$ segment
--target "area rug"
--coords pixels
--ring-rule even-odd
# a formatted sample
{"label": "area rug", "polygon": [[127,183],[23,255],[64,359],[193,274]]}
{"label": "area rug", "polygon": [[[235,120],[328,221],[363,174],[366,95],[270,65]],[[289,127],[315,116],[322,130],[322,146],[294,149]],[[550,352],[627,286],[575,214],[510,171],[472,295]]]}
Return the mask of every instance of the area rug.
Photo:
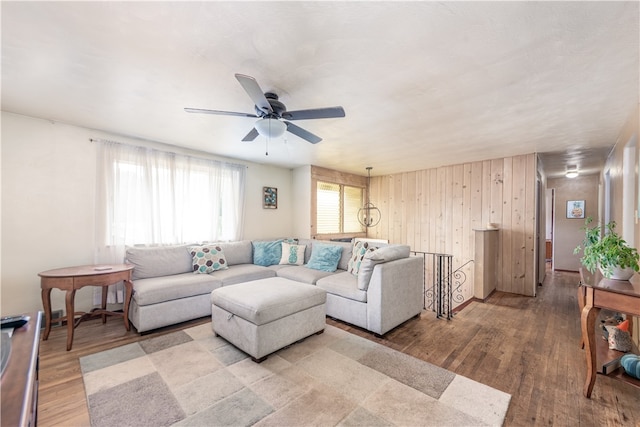
{"label": "area rug", "polygon": [[244,353],[220,337],[214,337],[209,323],[87,356],[80,359],[91,422],[93,426],[330,426],[459,426],[502,425],[511,395],[328,325],[323,334],[312,336],[270,355],[262,364],[255,363]]}

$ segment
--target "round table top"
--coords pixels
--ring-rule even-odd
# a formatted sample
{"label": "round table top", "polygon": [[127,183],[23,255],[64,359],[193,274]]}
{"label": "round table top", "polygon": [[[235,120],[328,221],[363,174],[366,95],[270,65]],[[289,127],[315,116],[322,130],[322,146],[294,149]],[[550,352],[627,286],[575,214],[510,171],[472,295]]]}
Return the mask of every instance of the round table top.
{"label": "round table top", "polygon": [[55,269],[44,271],[37,274],[41,277],[68,277],[85,276],[116,273],[134,269],[134,265],[130,264],[100,264],[98,265],[89,265],[69,267]]}

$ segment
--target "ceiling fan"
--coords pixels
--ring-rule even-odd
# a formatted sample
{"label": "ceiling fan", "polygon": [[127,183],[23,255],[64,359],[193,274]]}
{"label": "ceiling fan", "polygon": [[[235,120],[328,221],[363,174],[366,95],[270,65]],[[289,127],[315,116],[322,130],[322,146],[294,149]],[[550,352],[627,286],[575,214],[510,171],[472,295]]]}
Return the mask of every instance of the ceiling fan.
{"label": "ceiling fan", "polygon": [[186,112],[259,118],[254,127],[241,141],[253,141],[259,134],[269,138],[277,138],[287,131],[313,144],[320,142],[322,138],[290,122],[290,121],[301,120],[345,117],[345,112],[342,106],[292,111],[287,111],[285,105],[278,100],[278,95],[271,92],[263,92],[255,78],[240,74],[234,75],[254,103],[256,114],[215,110],[192,108],[183,108]]}

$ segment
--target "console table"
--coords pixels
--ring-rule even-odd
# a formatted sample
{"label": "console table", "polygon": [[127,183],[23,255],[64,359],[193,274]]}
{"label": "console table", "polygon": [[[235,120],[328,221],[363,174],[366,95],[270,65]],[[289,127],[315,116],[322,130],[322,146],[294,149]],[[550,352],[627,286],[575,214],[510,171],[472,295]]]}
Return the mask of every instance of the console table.
{"label": "console table", "polygon": [[[597,371],[597,358],[596,319],[601,309],[603,308],[635,316],[640,316],[640,281],[637,274],[629,281],[612,280],[604,278],[598,270],[594,275],[584,269],[580,269],[581,285],[578,292],[578,299],[581,310],[581,324],[582,340],[586,353],[587,375],[583,390],[584,397],[590,398],[595,383]],[[620,374],[618,369],[617,378],[640,387],[640,382],[625,374]]]}
{"label": "console table", "polygon": [[[133,285],[131,281],[132,271],[134,266],[130,264],[115,264],[113,265],[91,265],[63,268],[45,271],[38,274],[41,278],[42,299],[45,315],[45,330],[43,336],[43,341],[48,339],[51,327],[51,290],[55,288],[66,291],[67,345],[67,351],[71,350],[73,339],[74,330],[80,322],[89,318],[101,315],[104,324],[106,320],[106,315],[116,315],[123,316],[126,330],[131,330],[128,317],[129,305],[133,291]],[[102,286],[102,295],[101,308],[94,309],[87,313],[83,312],[76,313],[74,307],[75,291],[86,286]],[[107,311],[106,307],[108,286],[121,282],[124,281],[126,292],[124,303],[124,309],[122,313]],[[76,315],[80,316],[77,320]]]}
{"label": "console table", "polygon": [[1,416],[0,425],[5,426],[35,426],[37,422],[39,337],[41,321],[41,312],[29,313],[30,318],[29,322],[21,328],[16,328],[11,338],[10,348],[3,348],[3,351],[9,351],[9,359],[1,380],[0,388],[2,392],[1,407]]}

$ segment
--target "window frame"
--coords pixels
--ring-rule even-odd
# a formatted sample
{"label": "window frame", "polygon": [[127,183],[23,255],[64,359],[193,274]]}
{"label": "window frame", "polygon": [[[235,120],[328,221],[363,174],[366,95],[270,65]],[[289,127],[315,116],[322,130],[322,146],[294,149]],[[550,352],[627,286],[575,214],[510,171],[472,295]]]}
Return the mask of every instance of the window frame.
{"label": "window frame", "polygon": [[[362,232],[317,233],[317,193],[318,181],[323,182],[340,185],[341,194],[340,199],[342,202],[344,195],[344,186],[357,187],[363,189],[363,199],[366,200],[367,182],[367,177],[314,166],[311,166],[311,230],[310,234],[313,239],[317,239],[328,240],[332,239],[366,237],[367,233],[365,228]],[[344,221],[341,225],[342,230],[344,226]]]}

